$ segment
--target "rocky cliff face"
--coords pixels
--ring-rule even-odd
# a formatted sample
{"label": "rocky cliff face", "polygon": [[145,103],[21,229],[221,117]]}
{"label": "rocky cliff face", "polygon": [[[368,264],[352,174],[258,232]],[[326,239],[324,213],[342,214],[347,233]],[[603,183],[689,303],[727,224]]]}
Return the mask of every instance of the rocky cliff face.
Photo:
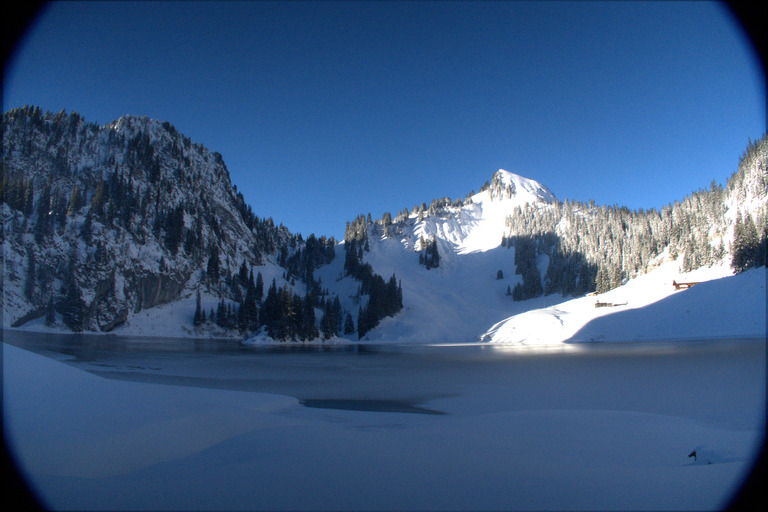
{"label": "rocky cliff face", "polygon": [[3,224],[3,326],[20,325],[38,316],[58,314],[75,329],[108,331],[124,322],[132,313],[175,300],[201,286],[225,296],[230,292],[226,280],[244,264],[248,267],[261,264],[269,255],[288,254],[297,247],[297,238],[268,219],[257,218],[233,185],[221,156],[179,134],[172,125],[151,119],[126,116],[104,126],[86,123],[77,113],[43,113],[37,108],[21,108],[4,113],[2,125],[3,164],[1,217]]}

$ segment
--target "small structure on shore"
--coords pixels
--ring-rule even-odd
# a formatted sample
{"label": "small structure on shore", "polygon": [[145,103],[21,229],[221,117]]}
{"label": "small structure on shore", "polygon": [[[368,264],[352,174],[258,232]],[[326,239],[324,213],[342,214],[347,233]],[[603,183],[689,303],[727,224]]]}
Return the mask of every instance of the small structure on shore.
{"label": "small structure on shore", "polygon": [[623,306],[628,304],[627,300],[626,302],[620,303],[600,302],[598,299],[595,304],[595,308],[608,307]]}
{"label": "small structure on shore", "polygon": [[673,279],[673,283],[672,283],[675,288],[675,290],[686,289],[691,287],[700,283],[696,282],[691,282],[679,283],[674,280]]}

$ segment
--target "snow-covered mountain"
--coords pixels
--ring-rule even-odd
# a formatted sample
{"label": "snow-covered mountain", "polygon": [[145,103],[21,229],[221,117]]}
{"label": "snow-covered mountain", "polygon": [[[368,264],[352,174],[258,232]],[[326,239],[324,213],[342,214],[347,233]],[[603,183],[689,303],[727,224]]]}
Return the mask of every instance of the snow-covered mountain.
{"label": "snow-covered mountain", "polygon": [[[128,116],[101,127],[86,123],[76,114],[44,114],[35,108],[22,108],[3,114],[3,327],[69,328],[143,335],[197,336],[245,336],[252,340],[334,338],[411,342],[466,342],[479,340],[519,343],[527,317],[558,323],[563,318],[551,308],[589,294],[618,290],[659,269],[681,276],[698,269],[742,270],[765,263],[766,203],[768,196],[768,139],[750,142],[738,168],[725,187],[714,184],[656,212],[558,200],[543,184],[499,169],[478,193],[454,200],[443,198],[376,220],[362,215],[347,225],[344,241],[295,235],[271,220],[257,218],[232,183],[221,156],[186,138],[167,122]],[[701,270],[708,279],[722,276]]]}
{"label": "snow-covered mountain", "polygon": [[493,176],[488,187],[477,194],[470,196],[467,202],[459,208],[443,208],[440,212],[436,211],[413,224],[413,230],[403,238],[413,242],[413,246],[420,248],[418,240],[434,238],[438,241],[440,252],[445,253],[455,252],[461,254],[486,251],[499,246],[506,231],[506,218],[513,213],[515,208],[530,205],[537,207],[554,202],[556,197],[544,186],[533,180],[525,178],[504,170],[499,170]]}
{"label": "snow-covered mountain", "polygon": [[[348,226],[346,240],[365,241],[364,259],[378,274],[395,274],[402,283],[404,310],[393,318],[383,319],[381,326],[364,338],[377,341],[460,342],[480,340],[525,345],[535,332],[548,333],[557,344],[570,337],[559,316],[550,310],[579,297],[623,289],[645,274],[653,274],[649,288],[633,294],[634,307],[645,307],[674,293],[673,281],[719,279],[734,272],[730,261],[735,253],[737,216],[752,222],[751,257],[765,264],[766,204],[768,197],[768,138],[751,145],[726,188],[714,185],[708,190],[701,190],[659,211],[632,212],[625,208],[559,202],[549,190],[537,182],[500,169],[479,193],[455,201],[445,198],[417,208],[374,221],[361,216]],[[583,315],[571,315],[570,327],[580,326],[595,317],[594,297],[590,297]],[[318,269],[324,283],[343,275],[340,264]],[[765,332],[765,323],[758,320],[748,333]],[[515,329],[515,320],[527,311],[532,313],[521,318],[525,329]],[[760,282],[757,288],[744,289],[751,297],[765,288]],[[561,326],[553,331],[548,325],[552,322]],[[350,299],[344,307],[355,307]]]}
{"label": "snow-covered mountain", "polygon": [[[369,222],[361,216],[348,232],[352,233],[349,238],[366,239],[369,250],[364,252],[364,258],[378,274],[386,275],[395,274],[402,285],[404,310],[394,317],[384,319],[379,328],[366,335],[367,340],[377,340],[430,342],[463,341],[476,339],[479,325],[491,325],[511,312],[531,307],[517,304],[505,293],[508,285],[514,286],[518,279],[512,255],[502,244],[506,231],[506,219],[515,209],[527,205],[541,209],[555,201],[554,195],[540,183],[500,169],[480,192],[460,201],[438,200],[409,212],[403,212],[391,223],[386,216],[381,221]],[[317,273],[324,283],[331,282],[343,274],[340,262],[318,269]],[[434,246],[440,262],[431,267],[420,262],[429,251]],[[354,294],[341,293],[346,308],[355,308]],[[337,283],[341,286],[354,287],[352,282],[345,283],[346,277]],[[499,280],[499,271],[505,276]]]}
{"label": "snow-covered mountain", "polygon": [[279,253],[288,254],[297,241],[285,228],[268,219],[257,218],[230,181],[222,156],[178,133],[172,125],[143,117],[126,116],[104,126],[87,123],[75,113],[43,113],[37,108],[23,108],[3,114],[3,199],[1,212],[3,225],[3,327],[22,324],[50,314],[49,323],[56,323],[55,314],[72,328],[107,332],[126,323],[138,312],[187,297],[200,288],[211,297],[229,294],[227,282],[241,268],[261,268],[265,279],[280,278],[286,270],[277,264]]}

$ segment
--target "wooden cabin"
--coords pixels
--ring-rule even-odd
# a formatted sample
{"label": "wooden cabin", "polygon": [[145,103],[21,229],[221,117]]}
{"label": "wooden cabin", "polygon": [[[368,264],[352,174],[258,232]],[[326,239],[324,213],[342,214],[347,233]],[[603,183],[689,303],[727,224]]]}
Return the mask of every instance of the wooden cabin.
{"label": "wooden cabin", "polygon": [[623,306],[628,304],[628,302],[618,303],[601,302],[598,300],[595,304],[595,308],[608,307]]}
{"label": "wooden cabin", "polygon": [[674,280],[673,279],[673,283],[672,283],[675,288],[675,290],[686,289],[691,287],[700,283],[696,282],[691,282],[679,283]]}

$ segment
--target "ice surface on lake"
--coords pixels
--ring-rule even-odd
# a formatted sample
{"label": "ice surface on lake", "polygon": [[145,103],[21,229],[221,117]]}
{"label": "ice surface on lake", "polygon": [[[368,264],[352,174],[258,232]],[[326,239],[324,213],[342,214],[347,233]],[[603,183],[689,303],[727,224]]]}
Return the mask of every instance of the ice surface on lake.
{"label": "ice surface on lake", "polygon": [[[713,509],[723,504],[749,467],[758,442],[764,438],[765,346],[754,343],[662,345],[522,357],[489,347],[387,348],[365,347],[326,352],[256,351],[190,354],[101,352],[92,346],[53,356],[68,364],[3,343],[5,431],[19,460],[47,505],[61,509],[484,509]],[[698,461],[687,457],[695,448],[702,451]]]}

